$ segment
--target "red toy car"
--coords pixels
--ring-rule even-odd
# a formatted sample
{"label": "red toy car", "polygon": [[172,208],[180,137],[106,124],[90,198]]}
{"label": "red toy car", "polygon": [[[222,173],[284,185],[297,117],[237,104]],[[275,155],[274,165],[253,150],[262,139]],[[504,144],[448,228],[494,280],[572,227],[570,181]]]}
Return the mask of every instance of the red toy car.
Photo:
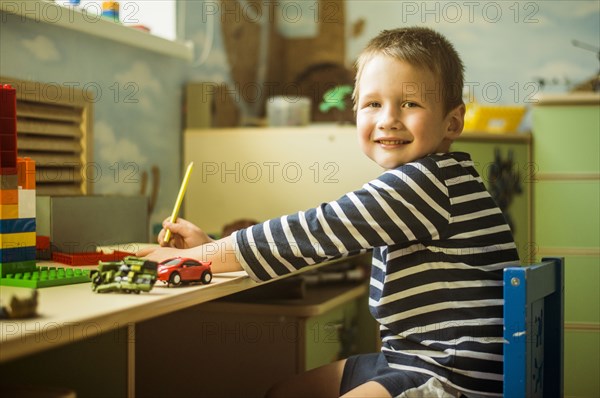
{"label": "red toy car", "polygon": [[200,282],[204,284],[210,283],[212,279],[211,262],[202,262],[189,258],[178,257],[165,260],[158,265],[158,280],[162,281],[170,285],[178,286],[184,282]]}

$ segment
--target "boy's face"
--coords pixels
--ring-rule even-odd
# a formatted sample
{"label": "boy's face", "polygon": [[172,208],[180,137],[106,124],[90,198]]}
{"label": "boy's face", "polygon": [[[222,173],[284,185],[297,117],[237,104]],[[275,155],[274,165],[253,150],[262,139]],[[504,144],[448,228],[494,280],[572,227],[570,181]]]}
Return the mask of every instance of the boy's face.
{"label": "boy's face", "polygon": [[459,106],[445,115],[440,84],[429,70],[415,67],[408,63],[383,55],[376,55],[365,65],[359,83],[359,96],[357,104],[357,127],[360,144],[364,153],[370,158],[385,169],[391,169],[433,153],[448,151],[451,142],[459,136],[462,131],[464,115],[464,105]]}

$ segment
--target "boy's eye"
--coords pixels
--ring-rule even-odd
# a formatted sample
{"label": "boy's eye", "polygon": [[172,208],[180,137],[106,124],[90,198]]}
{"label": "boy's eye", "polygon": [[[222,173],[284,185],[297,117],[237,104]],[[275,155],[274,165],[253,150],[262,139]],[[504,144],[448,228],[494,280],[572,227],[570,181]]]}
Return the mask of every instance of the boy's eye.
{"label": "boy's eye", "polygon": [[402,107],[405,108],[413,108],[419,106],[416,103],[412,102],[406,102],[402,104]]}
{"label": "boy's eye", "polygon": [[381,104],[377,102],[371,102],[366,106],[370,107],[377,108],[381,107]]}

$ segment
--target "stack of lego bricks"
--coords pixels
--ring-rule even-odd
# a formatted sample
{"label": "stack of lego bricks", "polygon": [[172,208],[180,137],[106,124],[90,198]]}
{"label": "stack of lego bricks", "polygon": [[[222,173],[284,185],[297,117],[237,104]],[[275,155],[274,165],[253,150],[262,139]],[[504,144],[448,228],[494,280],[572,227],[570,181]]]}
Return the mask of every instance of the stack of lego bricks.
{"label": "stack of lego bricks", "polygon": [[89,271],[81,270],[68,273],[52,267],[37,267],[35,259],[36,255],[36,202],[35,179],[35,163],[31,158],[17,158],[17,143],[16,90],[8,85],[0,85],[0,271],[0,285],[18,286],[35,288],[85,282],[89,282]]}

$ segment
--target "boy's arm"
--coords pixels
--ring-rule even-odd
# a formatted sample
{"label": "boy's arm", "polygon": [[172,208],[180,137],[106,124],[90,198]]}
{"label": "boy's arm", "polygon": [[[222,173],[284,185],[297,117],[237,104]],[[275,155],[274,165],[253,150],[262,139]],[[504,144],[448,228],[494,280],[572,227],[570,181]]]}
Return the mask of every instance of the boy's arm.
{"label": "boy's arm", "polygon": [[135,254],[150,260],[160,262],[173,257],[181,257],[192,258],[201,261],[212,261],[211,269],[213,273],[240,271],[244,270],[236,257],[233,245],[233,237],[229,236],[224,238],[206,243],[192,248],[184,249],[180,249],[168,247],[156,247],[148,248]]}

